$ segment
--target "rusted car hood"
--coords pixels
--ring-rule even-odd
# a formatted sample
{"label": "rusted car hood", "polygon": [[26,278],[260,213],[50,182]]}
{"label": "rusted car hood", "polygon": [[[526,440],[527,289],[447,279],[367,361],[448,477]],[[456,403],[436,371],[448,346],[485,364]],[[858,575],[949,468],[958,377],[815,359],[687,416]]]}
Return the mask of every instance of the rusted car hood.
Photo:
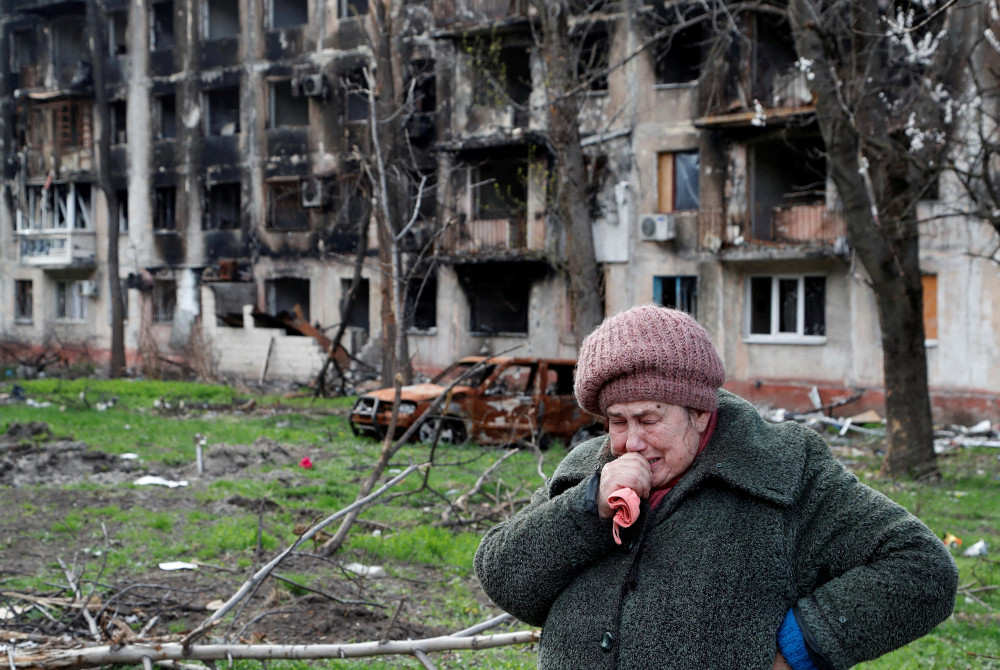
{"label": "rusted car hood", "polygon": [[[402,387],[400,394],[403,400],[419,401],[431,399],[435,398],[442,393],[446,387],[437,384],[429,383],[422,383]],[[370,392],[364,395],[374,397],[383,402],[392,402],[395,397],[395,388],[387,387]],[[458,395],[469,391],[471,387],[458,385],[453,388],[452,395]]]}

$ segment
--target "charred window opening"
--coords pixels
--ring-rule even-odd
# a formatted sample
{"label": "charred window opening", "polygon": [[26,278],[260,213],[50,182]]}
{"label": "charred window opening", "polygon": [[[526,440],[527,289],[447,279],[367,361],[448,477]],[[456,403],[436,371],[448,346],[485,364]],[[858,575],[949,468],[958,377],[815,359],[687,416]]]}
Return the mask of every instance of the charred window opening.
{"label": "charred window opening", "polygon": [[461,285],[468,299],[470,318],[470,331],[474,334],[484,335],[495,334],[528,335],[528,319],[532,284],[540,277],[540,270],[530,264],[497,262],[455,267]]}
{"label": "charred window opening", "polygon": [[654,65],[655,81],[656,85],[682,85],[696,82],[700,75],[702,60],[702,46],[705,40],[703,24],[699,22],[693,25],[678,28],[659,40],[653,50],[655,61]]}
{"label": "charred window opening", "polygon": [[579,44],[579,58],[577,64],[577,71],[578,79],[586,82],[588,90],[595,92],[606,92],[608,88],[608,80],[609,56],[610,50],[609,37],[606,27],[602,25],[589,25],[584,33],[578,36]]}
{"label": "charred window opening", "polygon": [[19,77],[18,86],[28,88],[40,85],[40,73],[35,71],[38,61],[38,45],[36,33],[33,29],[11,31],[9,60],[11,71]]}
{"label": "charred window opening", "polygon": [[172,0],[167,1],[154,4],[151,18],[152,22],[152,48],[155,50],[163,50],[172,49],[175,45],[174,18],[174,4]]}
{"label": "charred window opening", "polygon": [[214,184],[209,187],[206,206],[203,219],[203,230],[238,230],[241,226],[241,186],[239,182]]}
{"label": "charred window opening", "polygon": [[501,107],[513,104],[523,106],[528,104],[531,91],[530,48],[526,46],[505,45],[497,37],[478,39],[466,45],[473,87],[473,104],[484,107]]}
{"label": "charred window opening", "polygon": [[86,292],[84,288],[85,282],[79,281],[57,281],[56,286],[56,318],[62,320],[85,320],[88,315]]}
{"label": "charred window opening", "polygon": [[430,331],[436,327],[436,314],[437,282],[435,277],[431,275],[412,277],[407,281],[404,310],[404,325],[408,330],[419,331]]}
{"label": "charred window opening", "polygon": [[209,40],[237,37],[240,33],[239,3],[228,0],[206,0],[204,5],[205,19],[204,33]]}
{"label": "charred window opening", "polygon": [[600,201],[600,197],[607,174],[607,157],[603,155],[597,156],[584,156],[584,167],[585,191],[591,217],[595,219],[600,218],[604,212]]}
{"label": "charred window opening", "polygon": [[798,57],[790,27],[784,17],[774,16],[767,14],[757,14],[755,23],[754,58],[755,78],[753,84],[753,97],[770,106],[782,106],[792,103],[793,99],[810,99],[806,88],[804,75],[794,65]]}
{"label": "charred window opening", "polygon": [[176,96],[172,94],[156,96],[154,108],[156,131],[156,135],[158,139],[172,139],[176,138],[177,131],[176,120]]}
{"label": "charred window opening", "polygon": [[55,67],[57,79],[61,85],[77,86],[91,83],[89,74],[90,64],[89,50],[86,44],[86,34],[82,17],[62,17],[52,22],[52,31],[53,63]]}
{"label": "charred window opening", "polygon": [[785,216],[793,214],[796,207],[824,204],[826,194],[826,169],[825,150],[820,137],[791,136],[757,142],[750,147],[750,185],[753,202],[751,214],[754,239],[773,240],[777,232],[775,228]]}
{"label": "charred window opening", "polygon": [[684,311],[697,318],[697,276],[690,276],[681,275],[677,276],[654,276],[653,299],[655,303],[668,307]]}
{"label": "charred window opening", "polygon": [[32,280],[15,280],[15,321],[22,323],[30,323],[33,319],[33,284]]}
{"label": "charred window opening", "polygon": [[173,186],[157,187],[154,191],[154,206],[153,227],[154,231],[172,231],[176,229],[175,209],[176,205],[176,188]]}
{"label": "charred window opening", "polygon": [[173,317],[176,306],[177,285],[175,280],[171,278],[154,278],[151,295],[152,303],[152,319],[154,323],[169,323],[173,321]]}
{"label": "charred window opening", "polygon": [[120,232],[128,232],[128,190],[118,190],[116,194],[118,206],[118,223]]}
{"label": "charred window opening", "polygon": [[308,98],[294,94],[291,80],[272,81],[269,88],[270,92],[269,128],[309,126],[309,113]]}
{"label": "charred window opening", "polygon": [[240,90],[238,86],[230,86],[206,91],[204,94],[207,112],[207,134],[212,135],[230,136],[240,132],[239,105]]}
{"label": "charred window opening", "polygon": [[340,18],[346,18],[365,15],[369,13],[369,5],[368,0],[338,0],[340,9]]}
{"label": "charred window opening", "polygon": [[360,123],[367,122],[369,118],[369,90],[363,70],[356,70],[345,75],[342,80],[345,98],[345,117],[347,122]]}
{"label": "charred window opening", "polygon": [[270,26],[272,30],[279,30],[309,23],[308,22],[308,0],[270,0],[269,5],[269,10]]}
{"label": "charred window opening", "polygon": [[107,16],[108,22],[108,53],[112,56],[124,55],[128,52],[127,47],[127,34],[128,14],[126,10],[117,10],[113,11],[109,11]]}
{"label": "charred window opening", "polygon": [[280,277],[267,280],[266,285],[267,306],[269,314],[292,316],[296,315],[296,307],[300,311],[304,320],[309,321],[310,317],[310,280],[292,277]]}
{"label": "charred window opening", "polygon": [[666,212],[694,210],[699,209],[699,155],[697,151],[685,151],[683,152],[660,152],[657,157],[658,212]]}
{"label": "charred window opening", "polygon": [[127,106],[125,100],[116,100],[109,103],[109,109],[112,144],[121,145],[127,143]]}
{"label": "charred window opening", "polygon": [[411,64],[411,69],[407,90],[412,82],[412,96],[411,100],[413,112],[417,114],[434,112],[436,108],[436,79],[434,62],[426,59],[415,59]]}
{"label": "charred window opening", "polygon": [[800,339],[825,336],[825,298],[826,278],[822,276],[752,276],[747,283],[747,294],[749,335],[762,341]]}
{"label": "charred window opening", "polygon": [[301,182],[297,179],[270,180],[266,185],[267,195],[267,225],[271,228],[283,230],[303,230],[309,227],[308,213],[302,206]]}
{"label": "charred window opening", "polygon": [[353,280],[349,278],[341,278],[341,313],[344,317],[347,326],[368,332],[370,326],[369,307],[369,280],[361,279],[358,285],[358,289],[348,305],[345,313],[344,308],[344,302],[349,298]]}
{"label": "charred window opening", "polygon": [[527,208],[527,161],[522,158],[499,158],[488,160],[472,168],[473,218],[479,220],[514,218],[524,216]]}

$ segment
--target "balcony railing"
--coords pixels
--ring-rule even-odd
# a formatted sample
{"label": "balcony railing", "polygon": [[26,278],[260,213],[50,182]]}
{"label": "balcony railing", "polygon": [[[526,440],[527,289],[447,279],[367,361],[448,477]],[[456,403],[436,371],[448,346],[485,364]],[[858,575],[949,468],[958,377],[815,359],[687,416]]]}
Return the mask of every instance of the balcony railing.
{"label": "balcony railing", "polygon": [[435,16],[447,22],[467,24],[472,23],[479,23],[515,17],[528,17],[532,12],[530,0],[434,0],[433,5]]}
{"label": "balcony railing", "polygon": [[717,250],[723,247],[755,245],[800,247],[836,245],[839,240],[846,237],[846,224],[842,211],[828,208],[824,203],[775,207],[760,206],[752,220],[746,215],[732,215],[720,210],[700,210],[699,215],[699,237],[702,248]]}
{"label": "balcony railing", "polygon": [[85,266],[90,267],[95,264],[96,241],[95,231],[91,230],[44,229],[16,230],[20,262],[24,265],[55,267]]}
{"label": "balcony railing", "polygon": [[494,255],[518,254],[529,251],[526,221],[524,217],[506,219],[470,220],[450,226],[441,238],[440,248],[445,254]]}

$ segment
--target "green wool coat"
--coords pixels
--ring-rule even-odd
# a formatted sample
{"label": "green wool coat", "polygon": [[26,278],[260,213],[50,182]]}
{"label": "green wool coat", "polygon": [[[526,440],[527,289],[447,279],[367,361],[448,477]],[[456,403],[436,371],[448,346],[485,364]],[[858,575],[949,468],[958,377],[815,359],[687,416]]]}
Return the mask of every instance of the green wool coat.
{"label": "green wool coat", "polygon": [[625,531],[622,547],[613,543],[611,522],[585,510],[588,480],[610,457],[602,448],[605,438],[588,441],[568,454],[547,484],[536,492],[529,506],[485,534],[474,560],[475,570],[484,590],[499,607],[530,624],[543,627],[538,654],[539,668],[590,668],[771,668],[777,648],[776,634],[787,611],[795,605],[807,635],[832,668],[844,668],[878,656],[926,634],[952,612],[957,584],[956,564],[940,540],[915,516],[859,481],[840,464],[817,433],[794,422],[769,425],[747,401],[720,390],[718,425],[709,443],[682,479],[651,514],[644,503],[640,521]]}

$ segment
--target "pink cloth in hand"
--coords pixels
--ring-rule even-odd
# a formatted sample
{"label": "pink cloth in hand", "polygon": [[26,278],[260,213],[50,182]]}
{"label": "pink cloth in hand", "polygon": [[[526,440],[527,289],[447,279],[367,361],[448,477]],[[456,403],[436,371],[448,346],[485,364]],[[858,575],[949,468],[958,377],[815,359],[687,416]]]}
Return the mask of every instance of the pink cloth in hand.
{"label": "pink cloth in hand", "polygon": [[622,545],[619,529],[631,526],[638,518],[640,511],[640,497],[630,488],[621,488],[610,494],[607,501],[609,505],[615,512],[613,520],[613,536],[616,544]]}

